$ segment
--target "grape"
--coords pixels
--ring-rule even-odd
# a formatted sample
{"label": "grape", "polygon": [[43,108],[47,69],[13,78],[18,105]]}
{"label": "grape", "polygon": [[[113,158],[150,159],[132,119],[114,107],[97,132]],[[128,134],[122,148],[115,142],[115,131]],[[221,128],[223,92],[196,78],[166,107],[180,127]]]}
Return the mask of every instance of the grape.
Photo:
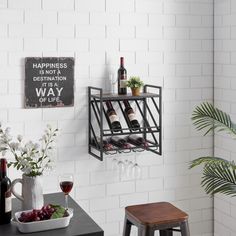
{"label": "grape", "polygon": [[39,221],[46,220],[50,219],[52,215],[56,210],[57,209],[54,209],[52,205],[48,204],[49,205],[44,206],[40,209],[33,209],[32,211],[28,212],[22,212],[19,218],[19,221],[24,223],[28,222]]}

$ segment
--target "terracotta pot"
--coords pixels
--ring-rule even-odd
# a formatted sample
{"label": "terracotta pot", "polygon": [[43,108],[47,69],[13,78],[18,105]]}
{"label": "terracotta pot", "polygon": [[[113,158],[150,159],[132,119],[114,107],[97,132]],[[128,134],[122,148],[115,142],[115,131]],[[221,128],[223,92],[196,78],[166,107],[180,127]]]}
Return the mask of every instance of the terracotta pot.
{"label": "terracotta pot", "polygon": [[131,89],[132,91],[132,95],[135,96],[139,96],[140,94],[140,88],[133,88]]}

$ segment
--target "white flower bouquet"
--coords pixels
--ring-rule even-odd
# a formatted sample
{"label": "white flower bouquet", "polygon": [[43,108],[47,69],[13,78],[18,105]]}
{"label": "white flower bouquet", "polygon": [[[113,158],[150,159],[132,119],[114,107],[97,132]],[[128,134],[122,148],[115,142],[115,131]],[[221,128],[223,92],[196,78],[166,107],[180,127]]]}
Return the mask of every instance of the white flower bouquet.
{"label": "white flower bouquet", "polygon": [[45,170],[51,169],[52,160],[51,160],[49,151],[53,149],[53,144],[57,135],[58,129],[53,129],[49,124],[43,134],[42,138],[40,138],[38,143],[33,143],[32,141],[24,142],[22,136],[18,134],[16,142],[14,142],[12,137],[10,134],[10,129],[8,126],[4,131],[0,123],[0,153],[4,156],[9,150],[13,155],[15,160],[8,163],[8,167],[12,166],[16,168],[17,170],[21,170],[25,175],[33,177],[42,175]]}

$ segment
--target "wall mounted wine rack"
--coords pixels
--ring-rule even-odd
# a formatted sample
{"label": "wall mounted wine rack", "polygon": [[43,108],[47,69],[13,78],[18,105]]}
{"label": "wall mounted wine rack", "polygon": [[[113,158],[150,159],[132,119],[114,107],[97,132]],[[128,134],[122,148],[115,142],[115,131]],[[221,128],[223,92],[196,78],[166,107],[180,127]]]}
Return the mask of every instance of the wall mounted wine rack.
{"label": "wall mounted wine rack", "polygon": [[[159,155],[162,155],[162,87],[151,85],[145,85],[140,96],[132,96],[131,94],[123,95],[104,93],[101,88],[93,87],[88,87],[88,118],[89,116],[88,125],[88,150],[89,154],[102,161],[104,154],[110,155],[118,153],[139,152],[147,150]],[[127,139],[133,134],[143,138],[148,145],[144,147],[132,145],[127,149],[114,146],[108,149],[104,147],[104,143],[109,143],[109,141],[112,137],[119,136],[123,137]],[[122,124],[122,128],[119,132],[115,132],[112,130],[110,121],[105,108],[105,101],[111,101],[117,113],[119,112],[120,121]],[[124,111],[124,106],[122,106],[122,101],[128,100],[133,108],[135,108],[135,112],[139,118],[140,128],[136,130],[132,129],[127,115]]]}

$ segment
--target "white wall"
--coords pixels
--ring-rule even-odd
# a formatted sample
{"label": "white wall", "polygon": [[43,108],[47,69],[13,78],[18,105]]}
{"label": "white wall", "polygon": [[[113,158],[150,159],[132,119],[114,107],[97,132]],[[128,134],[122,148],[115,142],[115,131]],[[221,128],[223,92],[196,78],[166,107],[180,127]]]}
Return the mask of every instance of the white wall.
{"label": "white wall", "polygon": [[[212,136],[202,137],[200,133],[195,132],[190,120],[191,114],[194,106],[205,100],[213,101],[213,60],[213,17],[213,0],[63,0],[0,0],[0,119],[6,124],[10,125],[15,133],[20,133],[32,138],[38,137],[47,123],[60,127],[60,135],[57,147],[57,167],[51,175],[45,178],[45,192],[59,191],[57,181],[57,174],[64,172],[73,171],[76,178],[73,196],[104,229],[106,235],[121,235],[123,223],[124,208],[126,205],[156,201],[170,201],[190,214],[191,236],[213,236],[213,215],[212,200],[207,197],[200,186],[200,169],[188,170],[188,162],[199,155],[212,155]],[[163,123],[164,153],[162,157],[147,152],[140,155],[129,155],[129,159],[136,160],[142,167],[142,176],[140,180],[128,180],[111,170],[111,158],[106,157],[104,162],[100,162],[87,154],[87,102],[86,94],[88,85],[103,86],[108,74],[117,70],[120,56],[124,56],[128,75],[139,75],[145,82],[163,86],[163,106],[164,116]],[[71,108],[39,109],[23,109],[24,61],[25,56],[72,56],[76,58],[75,77],[76,88],[75,95],[75,106]],[[20,175],[14,171],[10,170],[11,178]]]}
{"label": "white wall", "polygon": [[[215,3],[215,105],[231,115],[233,121],[236,122],[236,98],[235,94],[236,90],[236,62],[235,58],[236,32],[236,2],[233,0],[216,0]],[[235,213],[236,207],[236,200],[233,198],[217,195],[214,200],[215,230],[215,236],[234,236],[236,233],[236,225],[235,227],[236,217]],[[231,160],[236,160],[235,155],[236,151],[235,142],[231,137],[221,134],[217,134],[215,137],[215,156],[219,156]]]}

